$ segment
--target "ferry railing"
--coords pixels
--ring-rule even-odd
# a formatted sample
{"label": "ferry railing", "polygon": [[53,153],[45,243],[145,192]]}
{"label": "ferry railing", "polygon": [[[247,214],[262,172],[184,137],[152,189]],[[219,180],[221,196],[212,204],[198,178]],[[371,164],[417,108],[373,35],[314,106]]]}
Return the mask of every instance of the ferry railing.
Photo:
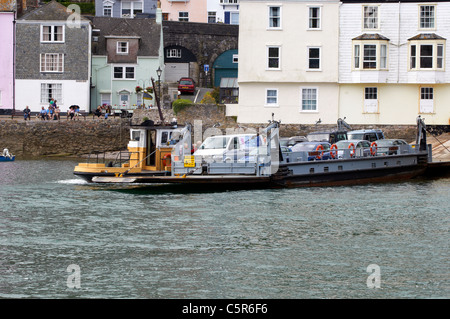
{"label": "ferry railing", "polygon": [[104,151],[103,153],[99,152],[90,153],[87,158],[87,163],[90,164],[94,163],[97,164],[105,164],[105,166],[112,167],[121,167],[123,163],[124,164],[128,162],[133,154],[139,154],[139,152],[121,151],[119,151],[114,158],[108,158],[106,157],[106,153]]}

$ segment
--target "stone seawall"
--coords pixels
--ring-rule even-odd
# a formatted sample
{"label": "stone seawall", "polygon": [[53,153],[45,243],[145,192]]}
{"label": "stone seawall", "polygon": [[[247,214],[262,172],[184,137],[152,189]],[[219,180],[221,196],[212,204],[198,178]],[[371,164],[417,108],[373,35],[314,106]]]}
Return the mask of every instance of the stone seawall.
{"label": "stone seawall", "polygon": [[[251,129],[255,130],[266,127],[268,123],[251,124],[237,123],[235,117],[226,117],[226,107],[222,105],[195,104],[182,110],[176,115],[171,109],[163,109],[163,115],[165,120],[170,122],[175,117],[180,125],[187,123],[195,124],[195,121],[201,120],[202,130],[204,135],[206,129],[210,129],[214,126],[225,134],[227,129],[233,129],[237,132],[244,133],[246,129]],[[416,125],[365,125],[349,123],[353,130],[364,129],[381,129],[387,138],[400,138],[412,143],[415,140],[416,130]],[[324,124],[314,125],[290,124],[285,124],[281,123],[280,130],[280,135],[283,137],[296,136],[301,135],[306,136],[309,132],[322,130],[335,129],[337,125]],[[133,118],[133,123],[138,124],[145,118],[151,119],[156,123],[160,121],[157,109],[151,110],[135,110]]]}
{"label": "stone seawall", "polygon": [[97,151],[102,152],[120,150],[125,149],[129,139],[129,120],[122,119],[94,120],[66,121],[68,120],[54,121],[43,121],[35,120],[26,122],[23,120],[0,120],[0,149],[8,148],[12,154],[19,156],[74,155],[86,154]]}
{"label": "stone seawall", "polygon": [[[130,120],[116,118],[73,121],[62,120],[58,121],[46,121],[34,120],[26,122],[20,118],[12,120],[10,119],[0,120],[0,149],[7,148],[14,154],[18,156],[80,155],[95,152],[104,152],[121,150],[125,149],[129,140],[129,130]],[[201,121],[202,133],[193,131],[194,142],[202,140],[206,130],[214,128],[217,135],[219,131],[223,134],[235,132],[244,133],[251,129],[255,130],[266,127],[267,123],[255,124],[237,123],[235,117],[226,117],[226,107],[222,105],[211,105],[197,104],[186,108],[175,115],[171,109],[162,109],[165,121],[170,123],[175,116],[180,126],[186,123],[197,124]],[[352,129],[375,128],[382,129],[387,138],[401,138],[412,143],[415,139],[416,129],[415,125],[361,125],[350,123]],[[331,129],[337,125],[309,125],[287,124],[281,123],[280,132],[281,137],[302,135],[306,136],[311,131]],[[131,123],[138,126],[146,117],[156,122],[160,122],[158,109],[150,110],[135,110]]]}

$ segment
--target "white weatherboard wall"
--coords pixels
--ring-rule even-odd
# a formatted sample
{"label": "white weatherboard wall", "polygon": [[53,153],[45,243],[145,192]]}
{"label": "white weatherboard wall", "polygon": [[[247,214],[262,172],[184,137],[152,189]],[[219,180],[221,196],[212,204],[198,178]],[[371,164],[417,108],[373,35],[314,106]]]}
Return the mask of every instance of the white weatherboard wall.
{"label": "white weatherboard wall", "polygon": [[71,105],[76,105],[80,106],[80,110],[83,111],[89,112],[89,107],[90,103],[89,98],[89,81],[82,82],[70,80],[22,80],[18,79],[15,84],[16,88],[16,110],[22,111],[27,105],[32,112],[39,112],[43,105],[47,110],[49,103],[41,103],[41,83],[62,83],[62,100],[58,99],[57,104],[62,112],[67,112]]}
{"label": "white weatherboard wall", "polygon": [[[323,124],[335,124],[338,117],[338,42],[339,34],[338,29],[339,3],[335,1],[251,1],[241,0],[239,9],[240,13],[239,50],[239,104],[237,110],[238,122],[249,123],[265,123],[272,118],[274,112],[276,120],[281,120],[284,124],[293,123],[315,124],[320,118]],[[318,88],[318,107],[316,111],[301,111],[301,100],[302,88]],[[279,70],[267,70],[267,46],[281,46],[281,61]],[[308,47],[320,47],[321,57],[321,69],[312,71],[308,70]],[[321,8],[321,28],[317,30],[308,30],[308,15],[310,6],[317,6]],[[270,5],[281,6],[281,27],[276,30],[268,28],[269,22],[268,13]],[[265,106],[266,89],[278,89],[278,106]]]}
{"label": "white weatherboard wall", "polygon": [[[339,100],[339,117],[347,117],[347,122],[355,124],[415,124],[418,114],[426,119],[426,124],[449,124],[450,116],[449,92],[450,88],[450,56],[449,52],[450,30],[450,3],[437,1],[426,3],[343,3],[340,8],[339,31],[339,81],[340,85]],[[365,33],[371,34],[376,33],[389,39],[388,50],[388,68],[384,71],[368,70],[360,71],[352,69],[353,54],[352,39]],[[413,71],[409,70],[409,39],[419,34],[435,34],[446,39],[443,70],[427,70]],[[378,5],[380,25],[378,29],[367,31],[362,28],[363,5]],[[436,5],[436,24],[434,29],[424,30],[419,28],[419,5]],[[364,100],[364,91],[365,87],[376,87],[378,91],[378,111],[374,113],[365,113],[363,108]],[[434,91],[433,112],[429,113],[420,113],[420,91],[421,87],[432,87]]]}

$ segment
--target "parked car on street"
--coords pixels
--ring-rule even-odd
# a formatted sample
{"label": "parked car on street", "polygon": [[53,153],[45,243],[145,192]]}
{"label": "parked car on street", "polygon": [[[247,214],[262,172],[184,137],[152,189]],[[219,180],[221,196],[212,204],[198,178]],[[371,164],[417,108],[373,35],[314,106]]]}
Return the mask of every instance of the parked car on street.
{"label": "parked car on street", "polygon": [[191,78],[186,77],[182,77],[178,82],[178,91],[180,91],[180,93],[189,93],[194,94],[195,90],[195,81]]}

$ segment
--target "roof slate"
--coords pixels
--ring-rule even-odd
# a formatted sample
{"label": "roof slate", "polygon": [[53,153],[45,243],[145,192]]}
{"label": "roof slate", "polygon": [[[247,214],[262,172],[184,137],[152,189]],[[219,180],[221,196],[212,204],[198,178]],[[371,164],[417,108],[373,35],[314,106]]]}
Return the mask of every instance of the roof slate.
{"label": "roof slate", "polygon": [[[161,29],[161,25],[156,23],[156,19],[142,18],[137,18],[131,19],[123,18],[101,17],[87,17],[93,23],[93,35],[98,37],[98,42],[97,51],[92,53],[95,55],[107,55],[106,48],[106,41],[105,37],[126,37],[135,38],[139,36],[140,40],[138,56],[159,56]],[[96,30],[100,30],[97,33]]]}
{"label": "roof slate", "polygon": [[374,34],[367,34],[365,33],[361,35],[352,39],[353,40],[383,40],[388,41],[390,40],[386,37],[376,33]]}
{"label": "roof slate", "polygon": [[[34,10],[27,13],[17,20],[22,20],[43,21],[41,20],[50,21],[64,21],[68,19],[72,14],[71,12],[67,12],[67,7],[53,0]],[[80,19],[83,21],[88,21],[87,19],[80,15]]]}
{"label": "roof slate", "polygon": [[408,39],[409,40],[444,40],[446,39],[436,34],[432,33],[422,33]]}

